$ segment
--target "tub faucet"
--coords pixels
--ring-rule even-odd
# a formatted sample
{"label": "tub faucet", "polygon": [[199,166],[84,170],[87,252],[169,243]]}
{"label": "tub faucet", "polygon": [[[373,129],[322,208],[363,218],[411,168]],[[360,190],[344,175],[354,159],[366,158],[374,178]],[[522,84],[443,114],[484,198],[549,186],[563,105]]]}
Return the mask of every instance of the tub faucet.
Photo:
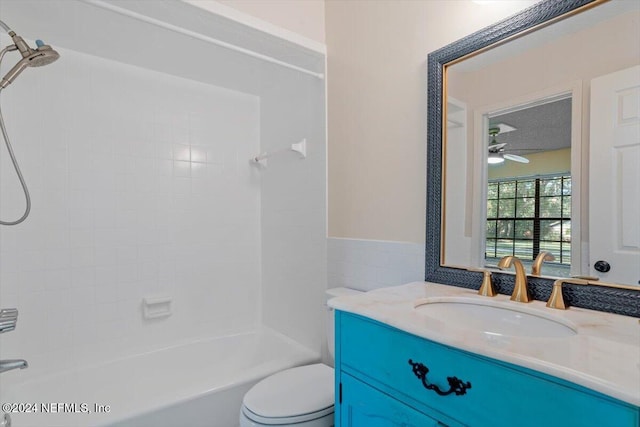
{"label": "tub faucet", "polygon": [[526,273],[522,263],[516,256],[504,256],[498,264],[498,268],[502,269],[509,268],[513,264],[516,273],[514,283],[514,289],[510,299],[513,301],[527,303],[531,301],[531,297],[528,290]]}
{"label": "tub faucet", "polygon": [[10,359],[6,360],[0,360],[0,373],[16,369],[24,369],[28,367],[27,361],[22,359]]}
{"label": "tub faucet", "polygon": [[541,276],[542,265],[544,261],[554,261],[555,257],[551,253],[547,251],[540,251],[532,264],[531,269],[531,276]]}
{"label": "tub faucet", "polygon": [[0,309],[0,333],[10,332],[14,330],[16,326],[18,315],[18,310],[14,308],[8,309]]}
{"label": "tub faucet", "polygon": [[[14,308],[8,309],[0,309],[0,333],[10,332],[14,330],[16,326],[18,315],[18,310]],[[22,359],[10,359],[6,360],[0,360],[0,373],[16,369],[24,369],[28,367],[27,361]]]}

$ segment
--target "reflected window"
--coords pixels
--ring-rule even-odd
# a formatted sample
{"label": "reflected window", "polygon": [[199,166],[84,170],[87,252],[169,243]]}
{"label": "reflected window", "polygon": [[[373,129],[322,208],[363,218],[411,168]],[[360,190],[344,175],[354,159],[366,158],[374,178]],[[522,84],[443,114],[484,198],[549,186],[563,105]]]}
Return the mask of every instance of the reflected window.
{"label": "reflected window", "polygon": [[571,175],[568,173],[542,176],[497,179],[488,181],[485,258],[488,264],[495,264],[502,256],[513,255],[525,261],[533,261],[540,251],[547,251],[555,255],[555,263],[560,267],[569,268],[571,263]]}

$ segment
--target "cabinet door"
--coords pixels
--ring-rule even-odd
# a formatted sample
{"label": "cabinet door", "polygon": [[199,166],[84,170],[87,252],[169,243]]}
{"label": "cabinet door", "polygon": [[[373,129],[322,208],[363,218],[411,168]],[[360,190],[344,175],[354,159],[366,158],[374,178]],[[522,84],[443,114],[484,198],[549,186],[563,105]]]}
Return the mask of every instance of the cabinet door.
{"label": "cabinet door", "polygon": [[445,427],[446,425],[398,401],[392,397],[377,390],[365,384],[346,374],[341,374],[342,392],[342,402],[339,407],[339,413],[336,414],[338,423],[335,427]]}

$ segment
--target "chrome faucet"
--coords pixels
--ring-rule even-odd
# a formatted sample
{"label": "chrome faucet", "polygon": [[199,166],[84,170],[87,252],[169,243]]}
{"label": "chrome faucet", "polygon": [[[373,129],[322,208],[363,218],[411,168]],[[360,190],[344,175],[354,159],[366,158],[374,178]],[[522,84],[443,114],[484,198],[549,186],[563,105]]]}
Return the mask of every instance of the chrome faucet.
{"label": "chrome faucet", "polygon": [[27,361],[22,359],[11,359],[7,360],[0,360],[0,373],[16,369],[24,369],[28,367]]}
{"label": "chrome faucet", "polygon": [[531,269],[531,276],[540,276],[541,274],[542,265],[544,261],[554,261],[555,257],[550,252],[546,251],[540,251],[535,259],[532,264]]}
{"label": "chrome faucet", "polygon": [[510,299],[513,301],[527,303],[532,300],[528,290],[526,273],[522,263],[516,256],[505,256],[500,261],[497,266],[501,269],[509,268],[513,264],[515,271],[514,289]]}
{"label": "chrome faucet", "polygon": [[[18,310],[14,308],[8,309],[0,309],[0,333],[3,333],[13,331],[16,327],[18,315]],[[22,359],[10,359],[6,360],[0,360],[0,373],[16,369],[24,369],[28,367],[27,361]]]}

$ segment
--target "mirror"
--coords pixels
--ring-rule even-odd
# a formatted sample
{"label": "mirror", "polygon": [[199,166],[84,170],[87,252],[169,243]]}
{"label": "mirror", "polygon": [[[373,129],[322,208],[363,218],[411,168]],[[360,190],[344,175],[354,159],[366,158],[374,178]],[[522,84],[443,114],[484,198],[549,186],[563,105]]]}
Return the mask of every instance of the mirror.
{"label": "mirror", "polygon": [[[640,273],[638,268],[626,268],[616,251],[598,254],[611,265],[609,271],[601,272],[591,268],[596,260],[590,258],[589,220],[589,182],[603,175],[593,162],[582,175],[583,156],[588,160],[593,145],[606,142],[590,140],[591,118],[589,90],[593,79],[636,65],[640,62],[638,38],[639,3],[626,1],[610,1],[478,55],[446,66],[447,119],[445,161],[445,195],[444,264],[495,267],[501,256],[517,255],[529,270],[535,258],[544,251],[552,255],[542,268],[543,274],[556,277],[593,276],[607,282],[638,284]],[[632,217],[637,208],[627,202],[622,213],[610,208],[608,216]],[[636,265],[640,264],[640,244],[634,243],[628,249],[637,251]],[[634,224],[624,227],[627,233],[632,231]],[[598,222],[598,228],[614,226]],[[603,246],[592,238],[593,245]]]}
{"label": "mirror", "polygon": [[[549,278],[529,278],[538,299],[545,299],[552,277],[578,275],[599,277],[601,281],[637,285],[640,278],[640,236],[638,196],[625,198],[625,212],[617,213],[619,219],[605,235],[617,234],[625,252],[637,257],[635,262],[614,260],[614,253],[597,253],[602,247],[593,243],[603,224],[610,221],[589,221],[591,205],[609,205],[621,202],[593,203],[602,197],[589,175],[594,143],[591,114],[608,115],[592,108],[592,80],[638,64],[640,8],[637,2],[623,1],[582,1],[563,2],[542,1],[515,16],[482,30],[429,55],[429,121],[426,280],[466,287],[478,287],[479,274],[468,269],[493,267],[502,255],[513,254],[530,261],[541,251],[551,252],[556,259],[544,264],[542,274]],[[613,274],[593,269],[594,256],[617,265],[628,265],[627,280],[615,279]],[[630,104],[625,120],[638,122],[637,100],[639,91],[635,89],[623,94],[616,105]],[[640,178],[631,166],[640,153],[637,143],[623,143],[629,160],[625,165],[628,183]],[[508,274],[493,274],[508,294],[513,280]],[[589,305],[591,291],[584,290],[585,306]],[[505,161],[497,166],[488,165],[489,160]],[[623,189],[638,192],[638,185],[632,186]]]}

